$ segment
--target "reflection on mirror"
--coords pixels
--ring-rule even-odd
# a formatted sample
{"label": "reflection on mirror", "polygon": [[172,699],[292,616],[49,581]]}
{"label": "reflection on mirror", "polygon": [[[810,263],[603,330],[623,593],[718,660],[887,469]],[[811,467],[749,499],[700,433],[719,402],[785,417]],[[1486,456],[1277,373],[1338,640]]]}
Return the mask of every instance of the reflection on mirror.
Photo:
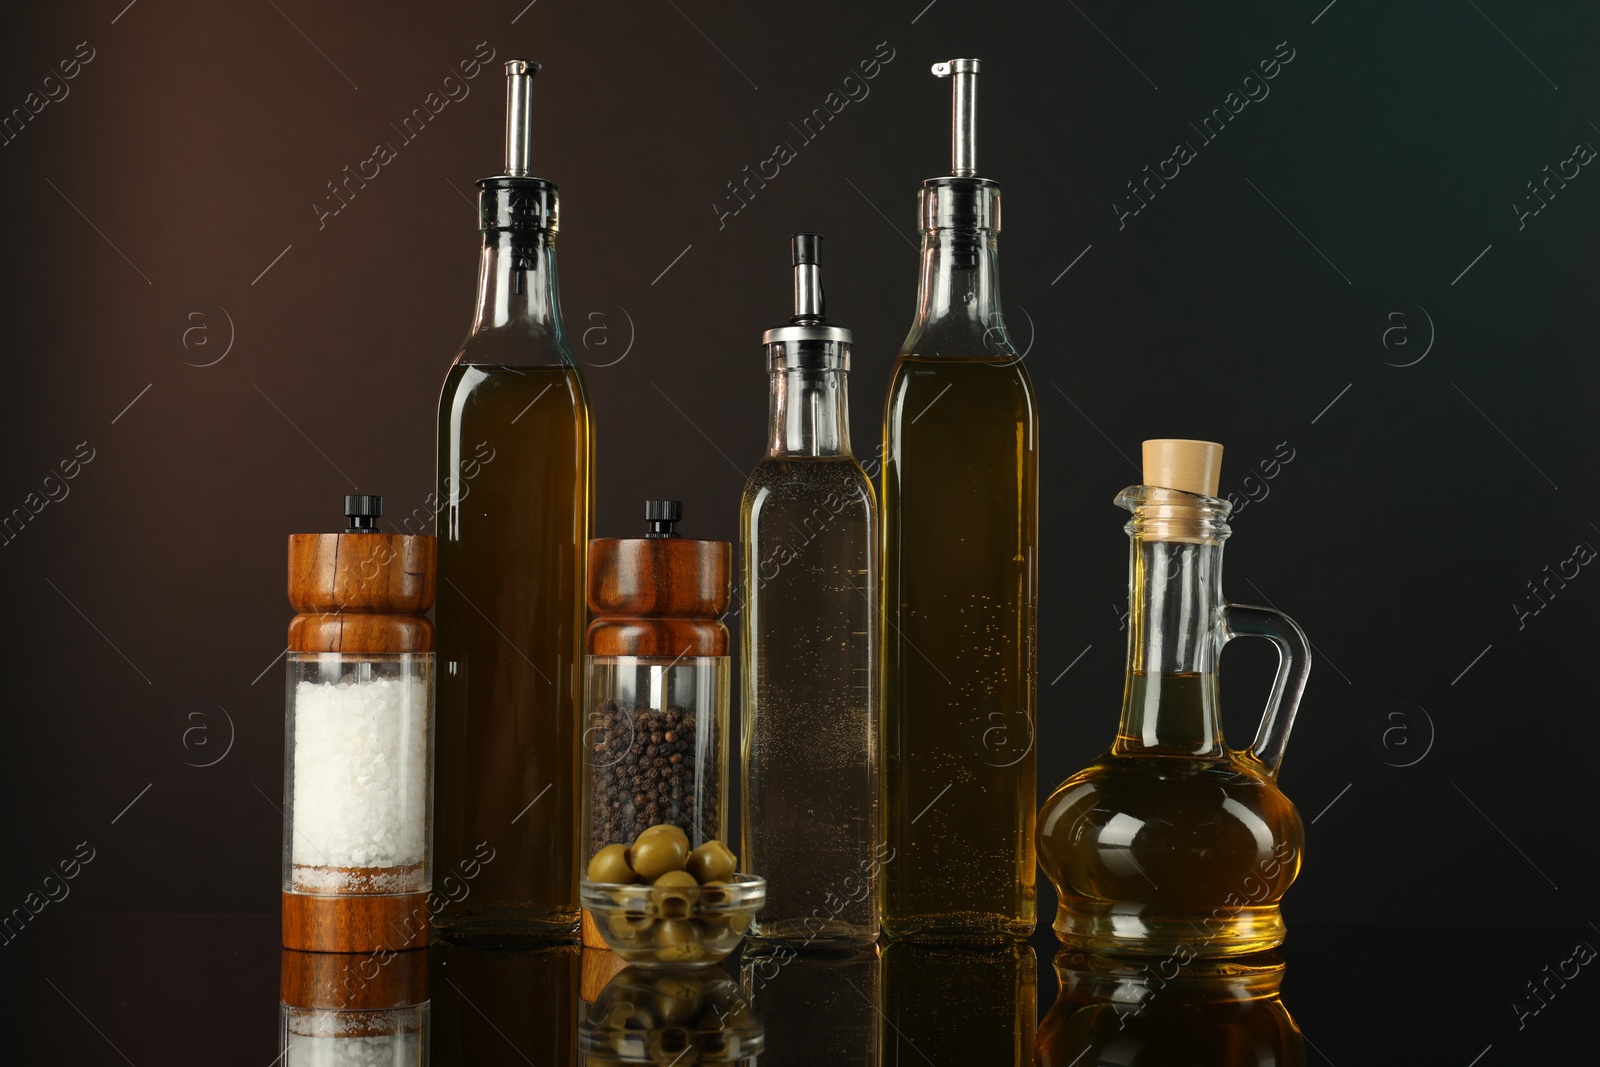
{"label": "reflection on mirror", "polygon": [[1305,1063],[1303,1039],[1279,996],[1285,965],[1275,953],[1218,961],[1197,961],[1181,966],[1172,961],[1114,960],[1063,950],[1054,959],[1061,992],[1039,1027],[1036,1067],[1172,1067],[1181,1063],[1185,1067],[1299,1067]]}
{"label": "reflection on mirror", "polygon": [[526,1067],[526,1063],[563,1065],[573,1062],[578,1006],[580,953],[576,946],[495,950],[438,942],[430,949],[433,1008],[432,1063],[470,1065],[474,1067]]}
{"label": "reflection on mirror", "polygon": [[740,967],[740,988],[748,1003],[759,1013],[766,1028],[766,1050],[761,1057],[761,1067],[810,1067],[819,1063],[832,1067],[875,1067],[879,1063],[878,1014],[880,955],[876,946],[823,952],[811,948],[803,954],[785,946],[751,944],[745,948]]}
{"label": "reflection on mirror", "polygon": [[626,967],[617,971],[591,1001],[586,998],[578,1025],[578,1041],[585,1067],[618,1064],[648,1064],[660,1067],[687,1067],[691,1064],[729,1064],[754,1066],[764,1047],[764,1027],[730,975],[715,964],[647,968]]}
{"label": "reflection on mirror", "polygon": [[1030,1067],[1037,1015],[1037,958],[1028,944],[961,946],[895,942],[884,949],[881,1037],[884,1064],[980,1064],[984,1067]]}
{"label": "reflection on mirror", "polygon": [[381,1064],[403,1067],[426,1064],[429,1026],[428,949],[364,953],[313,953],[284,949],[280,969],[280,1062],[295,1067],[343,1067],[360,1064]]}

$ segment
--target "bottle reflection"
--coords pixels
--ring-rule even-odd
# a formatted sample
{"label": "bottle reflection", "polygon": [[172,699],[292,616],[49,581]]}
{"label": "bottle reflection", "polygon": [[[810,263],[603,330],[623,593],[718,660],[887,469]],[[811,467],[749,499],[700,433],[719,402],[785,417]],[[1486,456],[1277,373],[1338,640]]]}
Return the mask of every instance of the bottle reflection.
{"label": "bottle reflection", "polygon": [[584,1008],[578,1027],[578,1041],[585,1067],[619,1064],[648,1064],[660,1067],[688,1067],[693,1064],[729,1064],[754,1066],[764,1047],[764,1027],[730,975],[714,963],[667,968],[627,967],[617,972]]}
{"label": "bottle reflection", "polygon": [[439,1064],[484,1066],[537,1064],[542,1067],[568,1067],[576,1062],[574,1037],[578,1011],[580,952],[576,946],[564,945],[537,949],[491,950],[438,942],[429,951],[433,958],[431,972],[434,1060]]}
{"label": "bottle reflection", "polygon": [[766,1050],[761,1057],[761,1067],[796,1067],[825,1064],[831,1067],[876,1067],[879,1061],[878,1018],[880,959],[876,946],[831,952],[809,949],[802,955],[786,947],[750,944],[746,949],[740,965],[740,987],[745,998],[760,1015],[766,1029]]}
{"label": "bottle reflection", "polygon": [[1037,1067],[1178,1067],[1298,1067],[1305,1063],[1303,1039],[1279,996],[1285,965],[1272,953],[1224,961],[1194,962],[1181,966],[1171,961],[1113,960],[1063,950],[1054,961],[1060,985],[1058,998],[1040,1025],[1037,1047]]}
{"label": "bottle reflection", "polygon": [[280,1013],[280,1061],[289,1067],[350,1067],[377,1063],[391,1067],[419,1067],[428,1063],[429,1002],[428,997],[428,949],[366,953],[311,953],[285,949],[281,956]]}
{"label": "bottle reflection", "polygon": [[897,942],[884,949],[883,1010],[880,1020],[884,1067],[920,1067],[927,1064],[980,1064],[984,1067],[1031,1066],[1037,1014],[1036,956],[1029,945],[971,946],[927,945]]}

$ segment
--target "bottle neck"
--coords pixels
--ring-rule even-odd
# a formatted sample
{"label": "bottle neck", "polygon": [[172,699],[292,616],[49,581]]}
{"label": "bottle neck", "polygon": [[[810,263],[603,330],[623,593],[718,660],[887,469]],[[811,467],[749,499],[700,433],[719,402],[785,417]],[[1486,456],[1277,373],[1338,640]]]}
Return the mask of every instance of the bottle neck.
{"label": "bottle neck", "polygon": [[848,415],[847,372],[840,369],[774,369],[771,373],[771,392],[767,456],[771,457],[794,456],[851,456]]}
{"label": "bottle neck", "polygon": [[1222,738],[1215,668],[1222,605],[1221,584],[1222,545],[1220,540],[1148,539],[1135,520],[1130,552],[1130,598],[1128,672],[1120,730],[1112,752],[1122,755],[1175,755],[1217,759],[1227,753]]}
{"label": "bottle neck", "polygon": [[563,333],[556,269],[556,260],[553,234],[546,230],[490,230],[483,233],[477,300],[472,330],[476,333],[504,330],[543,332],[558,335]]}
{"label": "bottle neck", "polygon": [[946,356],[1002,359],[1016,357],[1002,314],[998,265],[997,232],[992,229],[932,228],[923,231],[917,314],[903,351],[920,356]]}

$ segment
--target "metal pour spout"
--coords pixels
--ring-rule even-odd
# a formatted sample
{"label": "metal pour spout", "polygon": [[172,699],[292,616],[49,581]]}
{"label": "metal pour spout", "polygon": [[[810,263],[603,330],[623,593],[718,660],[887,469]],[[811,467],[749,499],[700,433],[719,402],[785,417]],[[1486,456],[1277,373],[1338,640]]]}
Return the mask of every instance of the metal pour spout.
{"label": "metal pour spout", "polygon": [[794,315],[790,321],[795,324],[814,324],[822,322],[826,316],[820,265],[820,253],[821,235],[809,231],[793,235],[791,243],[794,272]]}
{"label": "metal pour spout", "polygon": [[973,58],[958,58],[932,65],[932,73],[939,78],[949,77],[952,83],[952,175],[959,177],[976,177],[976,112],[977,78],[980,71],[980,60]]}
{"label": "metal pour spout", "polygon": [[541,69],[540,64],[528,60],[514,59],[506,62],[507,87],[505,175],[513,177],[532,177],[530,142],[532,86],[534,77]]}

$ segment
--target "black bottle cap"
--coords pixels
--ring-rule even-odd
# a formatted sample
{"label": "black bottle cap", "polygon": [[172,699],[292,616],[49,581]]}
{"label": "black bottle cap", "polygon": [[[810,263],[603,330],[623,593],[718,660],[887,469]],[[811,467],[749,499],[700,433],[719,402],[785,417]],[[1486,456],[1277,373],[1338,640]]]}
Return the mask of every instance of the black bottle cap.
{"label": "black bottle cap", "polygon": [[820,263],[820,253],[821,235],[814,232],[802,232],[792,235],[792,265],[797,266],[808,264],[814,265]]}
{"label": "black bottle cap", "polygon": [[382,497],[378,495],[346,495],[345,500],[345,513],[350,523],[350,532],[378,532],[377,520],[382,514]]}
{"label": "black bottle cap", "polygon": [[647,538],[669,538],[680,536],[672,527],[682,519],[682,502],[675,500],[646,500],[646,517],[649,528]]}

